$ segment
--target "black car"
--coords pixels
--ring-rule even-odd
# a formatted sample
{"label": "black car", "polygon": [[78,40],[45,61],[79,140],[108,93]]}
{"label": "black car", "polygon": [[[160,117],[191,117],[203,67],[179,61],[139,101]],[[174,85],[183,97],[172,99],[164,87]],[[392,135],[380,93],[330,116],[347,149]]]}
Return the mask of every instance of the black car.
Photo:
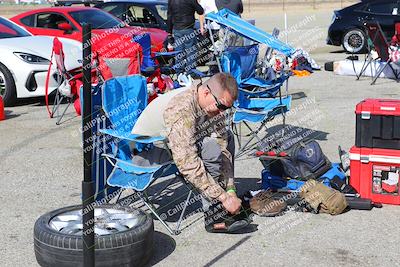
{"label": "black car", "polygon": [[105,1],[102,3],[96,4],[94,7],[98,8],[110,13],[115,16],[126,22],[131,26],[139,26],[147,28],[158,28],[167,31],[167,14],[168,4],[167,0],[112,0],[110,1]]}
{"label": "black car", "polygon": [[367,35],[363,26],[364,22],[369,21],[375,21],[379,23],[388,40],[394,35],[396,22],[400,22],[400,1],[378,0],[370,0],[366,1],[362,1],[338,11],[334,11],[332,22],[329,28],[328,33],[327,44],[338,46],[342,45],[347,52],[356,53],[365,51],[367,44]]}

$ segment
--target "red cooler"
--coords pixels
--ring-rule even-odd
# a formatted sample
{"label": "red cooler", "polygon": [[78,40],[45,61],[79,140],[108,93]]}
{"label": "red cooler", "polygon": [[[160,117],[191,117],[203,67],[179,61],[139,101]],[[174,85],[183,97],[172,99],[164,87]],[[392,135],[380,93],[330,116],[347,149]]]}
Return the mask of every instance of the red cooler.
{"label": "red cooler", "polygon": [[400,150],[379,149],[373,148],[361,148],[354,146],[350,149],[350,184],[360,193],[361,197],[370,199],[375,202],[400,205],[400,178]]}
{"label": "red cooler", "polygon": [[375,202],[400,205],[399,177],[400,169],[400,100],[390,99],[365,99],[356,105],[356,131],[355,146],[350,149],[350,184],[359,192],[362,197],[370,199]]}

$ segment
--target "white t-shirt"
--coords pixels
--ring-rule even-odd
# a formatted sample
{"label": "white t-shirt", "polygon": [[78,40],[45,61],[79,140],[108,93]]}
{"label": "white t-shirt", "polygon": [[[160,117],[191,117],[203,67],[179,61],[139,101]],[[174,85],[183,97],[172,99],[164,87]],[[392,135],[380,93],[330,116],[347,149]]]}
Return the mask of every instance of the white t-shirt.
{"label": "white t-shirt", "polygon": [[[215,3],[215,0],[200,0],[200,5],[203,7],[204,11],[204,15],[205,15],[211,12],[218,12],[218,10]],[[216,30],[220,29],[220,27],[217,23],[213,22],[212,21],[210,25],[211,29]]]}

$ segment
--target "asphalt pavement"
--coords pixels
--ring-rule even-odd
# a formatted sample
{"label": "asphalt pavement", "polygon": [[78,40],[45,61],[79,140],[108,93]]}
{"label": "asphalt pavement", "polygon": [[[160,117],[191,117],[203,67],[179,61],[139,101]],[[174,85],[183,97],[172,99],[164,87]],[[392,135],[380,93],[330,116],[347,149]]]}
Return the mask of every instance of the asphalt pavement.
{"label": "asphalt pavement", "polygon": [[[400,206],[383,205],[383,208],[370,211],[353,211],[337,216],[290,212],[275,218],[254,217],[253,226],[245,233],[234,235],[210,234],[206,232],[199,213],[184,220],[185,225],[194,220],[200,219],[188,227],[178,236],[170,236],[159,222],[155,220],[155,253],[151,264],[158,266],[400,266],[398,259],[400,236],[399,222]],[[37,266],[33,248],[33,228],[35,220],[45,212],[61,207],[80,203],[83,159],[79,129],[81,121],[70,109],[66,117],[72,119],[56,127],[54,119],[49,119],[42,100],[27,100],[16,107],[6,108],[7,120],[0,122],[0,170],[1,176],[0,196],[1,210],[0,214],[2,243],[0,247],[0,266]],[[400,84],[380,78],[375,86],[371,86],[369,77],[356,82],[355,77],[337,76],[321,69],[308,77],[290,78],[289,92],[293,97],[292,109],[297,111],[290,114],[286,120],[286,124],[312,130],[326,155],[334,162],[339,160],[337,153],[338,144],[347,150],[355,143],[355,104],[366,98],[400,98]],[[321,65],[328,61],[344,59],[347,55],[340,51],[340,47],[328,47],[323,43],[333,10],[300,10],[287,12],[289,26],[301,25],[289,32],[288,41],[308,49],[312,57]],[[258,189],[262,166],[257,159],[237,160],[235,166],[237,185],[241,192]],[[256,25],[269,31],[274,27],[284,28],[283,11],[255,11],[245,15],[256,19]]]}

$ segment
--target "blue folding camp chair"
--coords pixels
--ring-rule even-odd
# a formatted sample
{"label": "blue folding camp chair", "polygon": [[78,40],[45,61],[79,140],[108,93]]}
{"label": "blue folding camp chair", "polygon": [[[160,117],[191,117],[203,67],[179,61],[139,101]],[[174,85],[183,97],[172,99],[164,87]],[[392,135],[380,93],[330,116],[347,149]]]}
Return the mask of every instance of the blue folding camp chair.
{"label": "blue folding camp chair", "polygon": [[[151,39],[149,33],[144,33],[146,34],[137,35],[133,37],[133,41],[141,45],[142,49],[142,61],[140,66],[141,74],[145,76],[151,76],[158,68],[161,74],[172,75],[176,73],[176,66],[174,66],[174,58],[180,51],[162,52],[158,52],[154,53],[154,57],[152,56],[151,51]],[[155,64],[157,60],[158,64]]]}
{"label": "blue folding camp chair", "polygon": [[[235,109],[232,120],[234,131],[238,137],[238,150],[235,156],[237,158],[247,154],[252,154],[261,144],[267,134],[263,132],[268,122],[278,115],[283,115],[283,124],[285,124],[285,114],[290,108],[291,98],[288,94],[288,81],[289,75],[283,71],[277,74],[273,73],[270,75],[264,70],[268,64],[268,56],[274,51],[288,57],[294,52],[293,48],[277,39],[277,30],[275,30],[273,35],[269,34],[246,21],[227,9],[224,9],[217,12],[213,12],[206,15],[206,19],[208,22],[215,22],[225,29],[225,33],[222,44],[218,47],[212,37],[215,56],[220,71],[229,73],[233,75],[238,83],[239,91],[238,99],[235,103]],[[253,45],[236,47],[225,47],[225,41],[230,31],[249,40],[254,43]],[[259,44],[263,44],[267,46],[268,53],[265,54],[261,65],[262,71],[257,72],[257,61],[259,57]],[[242,123],[250,131],[246,136],[242,136],[241,131]],[[286,81],[286,95],[282,96],[281,88]],[[242,142],[242,137],[248,137],[246,141]],[[257,128],[254,129],[250,124],[255,124]]]}
{"label": "blue folding camp chair", "polygon": [[[223,52],[221,59],[221,63],[223,72],[231,73],[235,78],[238,84],[239,90],[238,99],[235,103],[235,110],[233,116],[233,127],[238,139],[238,150],[235,156],[238,158],[246,154],[252,153],[252,150],[258,150],[266,134],[260,136],[267,123],[272,120],[275,116],[280,114],[284,116],[286,112],[290,109],[291,100],[291,96],[288,96],[286,90],[286,96],[282,97],[281,87],[288,78],[288,75],[283,75],[273,80],[266,80],[256,76],[255,70],[257,61],[258,49],[257,45],[237,47],[230,47]],[[242,124],[249,130],[248,139],[243,143],[241,131]],[[257,124],[257,128],[252,127],[250,124]],[[283,120],[285,124],[285,116]]]}
{"label": "blue folding camp chair", "polygon": [[[148,166],[142,166],[134,165],[132,161],[132,154],[130,144],[132,141],[138,151],[154,149],[153,144],[157,142],[166,142],[164,138],[160,136],[154,136],[154,137],[131,134],[131,131],[139,116],[147,105],[147,89],[145,77],[138,75],[116,77],[104,82],[102,93],[102,102],[103,110],[112,125],[106,129],[100,129],[101,133],[114,138],[112,145],[112,153],[106,153],[102,155],[112,164],[113,169],[107,180],[109,186],[125,189],[132,189],[154,215],[167,229],[172,234],[179,234],[181,223],[193,191],[190,189],[186,198],[180,217],[174,230],[161,218],[156,209],[152,203],[153,198],[147,195],[147,189],[159,178],[173,175],[181,181],[185,181],[178,171],[175,165],[172,161]],[[160,191],[166,189],[171,182]]]}
{"label": "blue folding camp chair", "polygon": [[[108,185],[106,180],[111,171],[112,167],[108,161],[102,156],[102,154],[111,152],[111,147],[110,145],[112,140],[108,139],[103,135],[99,135],[98,133],[101,129],[109,127],[110,123],[108,119],[102,115],[102,84],[92,85],[91,97],[92,99],[91,103],[92,119],[91,128],[92,132],[91,145],[90,144],[92,155],[92,179],[94,182],[94,198],[98,201],[100,201],[112,193],[117,189],[106,186]],[[84,104],[84,99],[83,86],[80,87],[80,94],[81,108]]]}
{"label": "blue folding camp chair", "polygon": [[[233,114],[232,122],[235,134],[238,138],[238,150],[235,155],[235,159],[246,155],[250,155],[254,156],[256,151],[266,149],[262,146],[266,146],[265,139],[268,135],[267,124],[278,115],[283,115],[283,127],[285,124],[285,113],[290,110],[292,97],[291,96],[271,98],[253,98],[240,92],[239,93],[239,97],[235,104],[236,109]],[[249,132],[247,135],[243,136],[242,133],[242,123]],[[256,125],[252,128],[251,124]]]}
{"label": "blue folding camp chair", "polygon": [[262,97],[275,97],[283,84],[289,77],[289,75],[282,74],[279,78],[273,77],[274,79],[267,80],[256,76],[257,61],[258,53],[258,44],[254,45],[237,47],[228,47],[222,54],[221,59],[222,71],[230,74],[236,79],[239,88],[242,92],[253,96]]}

